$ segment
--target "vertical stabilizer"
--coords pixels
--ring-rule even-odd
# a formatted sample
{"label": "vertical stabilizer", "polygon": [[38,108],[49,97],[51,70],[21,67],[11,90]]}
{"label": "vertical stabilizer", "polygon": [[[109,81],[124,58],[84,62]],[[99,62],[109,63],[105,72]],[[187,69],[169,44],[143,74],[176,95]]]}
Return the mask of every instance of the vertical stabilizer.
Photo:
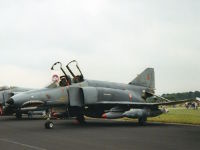
{"label": "vertical stabilizer", "polygon": [[147,87],[153,90],[155,89],[155,81],[154,68],[148,68],[146,69],[140,74],[132,81],[128,84],[130,84],[134,85]]}

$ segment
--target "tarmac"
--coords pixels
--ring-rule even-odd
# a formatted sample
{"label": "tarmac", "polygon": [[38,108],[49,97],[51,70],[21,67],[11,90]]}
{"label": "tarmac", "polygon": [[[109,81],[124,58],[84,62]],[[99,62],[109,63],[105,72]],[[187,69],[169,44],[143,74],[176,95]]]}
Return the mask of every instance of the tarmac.
{"label": "tarmac", "polygon": [[168,124],[156,123],[149,123],[145,126],[138,126],[138,124],[134,122],[106,120],[96,120],[98,119],[87,120],[87,123],[84,125],[80,125],[76,124],[73,120],[54,120],[55,125],[54,129],[48,130],[44,128],[45,120],[39,119],[28,120],[28,119],[17,120],[13,117],[0,117],[0,150],[9,150],[13,149],[18,150],[79,150],[77,149],[86,150],[146,150],[144,149],[152,150],[156,150],[160,149],[165,150],[190,150],[188,149],[196,150],[200,150],[200,126],[192,126]]}

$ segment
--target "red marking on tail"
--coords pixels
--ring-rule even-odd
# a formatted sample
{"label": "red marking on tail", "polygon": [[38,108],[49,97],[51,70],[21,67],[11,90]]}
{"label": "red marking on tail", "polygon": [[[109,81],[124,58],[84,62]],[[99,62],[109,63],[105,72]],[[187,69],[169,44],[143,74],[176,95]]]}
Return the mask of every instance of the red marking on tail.
{"label": "red marking on tail", "polygon": [[148,74],[146,79],[149,80],[150,80],[150,75]]}

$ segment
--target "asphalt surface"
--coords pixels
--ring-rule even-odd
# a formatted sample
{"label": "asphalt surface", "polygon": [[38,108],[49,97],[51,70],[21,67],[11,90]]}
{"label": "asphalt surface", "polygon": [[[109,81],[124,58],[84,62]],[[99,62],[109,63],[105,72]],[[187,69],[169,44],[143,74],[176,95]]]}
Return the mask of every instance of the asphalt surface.
{"label": "asphalt surface", "polygon": [[153,150],[161,149],[164,150],[200,150],[200,126],[194,126],[172,125],[154,123],[149,123],[145,126],[142,127],[137,125],[137,123],[131,122],[100,120],[87,120],[87,124],[82,126],[77,124],[71,120],[59,120],[55,121],[55,128],[51,130],[44,129],[44,120],[17,120],[13,117],[0,117],[0,150],[12,150],[10,149],[20,150],[75,150],[79,149],[84,150],[130,150],[128,149],[137,150],[146,150],[144,149]]}

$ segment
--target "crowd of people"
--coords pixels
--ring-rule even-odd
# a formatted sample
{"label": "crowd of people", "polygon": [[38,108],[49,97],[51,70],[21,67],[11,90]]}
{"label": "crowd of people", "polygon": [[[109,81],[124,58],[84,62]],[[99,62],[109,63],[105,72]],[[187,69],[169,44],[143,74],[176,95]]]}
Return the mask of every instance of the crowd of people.
{"label": "crowd of people", "polygon": [[199,104],[195,102],[187,102],[189,103],[185,103],[185,107],[188,109],[198,109]]}

